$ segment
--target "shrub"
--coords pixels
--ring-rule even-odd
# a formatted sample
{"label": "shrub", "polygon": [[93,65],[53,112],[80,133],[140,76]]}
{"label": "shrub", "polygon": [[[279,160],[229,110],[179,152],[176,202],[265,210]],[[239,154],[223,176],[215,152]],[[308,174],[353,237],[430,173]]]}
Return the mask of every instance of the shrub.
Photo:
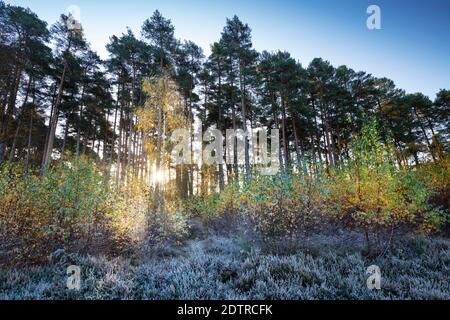
{"label": "shrub", "polygon": [[353,146],[353,156],[344,167],[333,171],[330,175],[328,186],[330,192],[328,201],[334,208],[335,216],[350,227],[363,229],[366,235],[367,251],[371,253],[371,235],[375,237],[378,252],[381,252],[381,243],[380,236],[383,231],[390,230],[392,234],[395,228],[403,224],[410,224],[421,227],[425,230],[430,230],[430,225],[423,225],[432,222],[437,225],[441,212],[427,205],[432,191],[418,177],[416,173],[406,170],[401,170],[397,168],[391,158],[390,146],[382,143],[379,137],[376,122],[372,120],[363,127],[361,138],[354,139]]}
{"label": "shrub", "polygon": [[217,203],[217,209],[222,213],[226,215],[231,216],[235,215],[241,212],[243,203],[242,195],[240,187],[237,183],[232,183],[227,185],[224,190],[221,194],[219,199]]}
{"label": "shrub", "polygon": [[245,202],[246,208],[254,223],[254,228],[267,240],[283,237],[294,237],[300,231],[309,231],[320,223],[326,222],[321,219],[324,208],[322,205],[323,191],[320,178],[300,175],[284,174],[274,176],[266,176],[256,177],[245,187],[241,197]]}
{"label": "shrub", "polygon": [[80,159],[79,161],[63,162],[48,170],[44,178],[40,179],[39,177],[25,173],[19,165],[4,164],[0,169],[0,220],[1,230],[6,248],[11,249],[13,253],[12,260],[37,259],[44,257],[53,250],[63,247],[69,247],[87,245],[93,240],[93,236],[101,238],[99,233],[106,232],[107,217],[110,210],[110,198],[103,185],[103,180],[93,163]]}
{"label": "shrub", "polygon": [[218,193],[212,193],[214,194],[203,196],[196,196],[191,199],[184,201],[182,205],[183,210],[188,213],[192,217],[201,219],[205,222],[209,222],[215,218],[219,217],[223,212],[223,208],[221,208],[223,199],[223,196]]}
{"label": "shrub", "polygon": [[148,211],[150,206],[151,200],[149,196],[150,191],[146,184],[130,175],[128,179],[129,184],[110,191],[111,197],[111,209],[108,215],[111,227],[114,233],[114,238],[118,247],[125,248],[131,244],[136,244],[144,240],[147,235],[147,227]]}
{"label": "shrub", "polygon": [[242,197],[246,204],[248,212],[254,223],[254,228],[266,239],[285,236],[292,236],[296,231],[298,224],[297,220],[298,216],[296,210],[293,199],[295,191],[292,182],[292,177],[285,175],[271,177],[255,177],[248,186],[245,187]]}
{"label": "shrub", "polygon": [[152,190],[143,182],[132,176],[128,177],[126,185],[117,189],[106,186],[104,177],[93,162],[81,158],[60,162],[53,167],[49,168],[43,178],[26,173],[20,165],[4,164],[0,167],[0,238],[0,262],[16,263],[41,262],[59,251],[114,254],[130,249],[147,239],[151,244],[168,240],[178,239],[187,234],[187,223],[180,211],[168,210],[161,212],[152,212]]}
{"label": "shrub", "polygon": [[238,184],[228,184],[222,193],[214,193],[207,195],[197,196],[183,202],[182,209],[190,218],[199,219],[209,227],[215,229],[219,229],[223,231],[229,231],[236,227],[235,222],[241,223],[243,221],[237,221],[243,217],[245,203],[243,193]]}
{"label": "shrub", "polygon": [[[448,233],[450,230],[450,218],[448,214],[450,211],[450,155],[448,155],[435,162],[422,165],[417,169],[417,175],[433,192],[429,201],[433,204],[440,207],[443,211],[447,213],[447,220],[444,216],[442,223],[446,224],[446,229]],[[442,219],[438,219],[439,222]]]}

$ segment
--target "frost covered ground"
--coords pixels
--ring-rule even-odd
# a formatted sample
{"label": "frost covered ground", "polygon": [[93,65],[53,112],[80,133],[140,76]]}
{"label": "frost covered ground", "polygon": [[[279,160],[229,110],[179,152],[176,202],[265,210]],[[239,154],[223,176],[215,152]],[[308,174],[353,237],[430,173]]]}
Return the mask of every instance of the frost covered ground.
{"label": "frost covered ground", "polygon": [[[406,238],[400,241],[392,252],[375,259],[365,258],[361,253],[361,247],[355,242],[349,246],[323,237],[290,246],[283,254],[277,254],[237,237],[210,236],[202,240],[192,240],[178,247],[166,247],[157,254],[136,254],[126,258],[120,257],[113,258],[71,255],[66,255],[44,266],[20,268],[0,268],[0,299],[450,299],[450,241],[442,239]],[[67,277],[66,272],[69,265],[81,266],[81,291],[69,291],[66,286]],[[380,267],[382,275],[381,290],[368,290],[366,283],[368,276],[366,272],[367,267],[374,264]]]}

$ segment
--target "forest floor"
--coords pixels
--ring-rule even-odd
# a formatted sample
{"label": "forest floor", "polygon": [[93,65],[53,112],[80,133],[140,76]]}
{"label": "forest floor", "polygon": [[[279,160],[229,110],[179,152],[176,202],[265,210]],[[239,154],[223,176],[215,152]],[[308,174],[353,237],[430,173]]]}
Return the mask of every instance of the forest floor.
{"label": "forest floor", "polygon": [[[142,253],[116,257],[96,256],[83,256],[75,254],[62,255],[59,259],[42,266],[15,268],[0,268],[0,299],[170,299],[290,299],[450,299],[450,240],[439,238],[403,237],[397,240],[395,248],[381,257],[369,259],[363,256],[363,244],[355,234],[349,234],[343,241],[343,236],[314,236],[306,240],[284,245],[284,250],[271,250],[237,235],[210,234],[200,238],[189,240],[180,245],[167,245],[149,254]],[[68,265],[77,265],[81,267],[81,289],[77,291],[66,289]],[[378,265],[381,271],[381,290],[368,290],[366,269],[371,265]]]}

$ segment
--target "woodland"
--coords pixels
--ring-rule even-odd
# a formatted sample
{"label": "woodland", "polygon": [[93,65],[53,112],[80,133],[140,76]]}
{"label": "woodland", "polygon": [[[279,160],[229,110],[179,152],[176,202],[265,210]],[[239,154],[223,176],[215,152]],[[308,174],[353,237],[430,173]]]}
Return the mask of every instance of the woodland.
{"label": "woodland", "polygon": [[[343,66],[334,66],[321,57],[303,65],[287,51],[255,51],[250,26],[236,16],[224,20],[224,28],[207,55],[193,41],[176,39],[173,23],[157,10],[143,22],[139,35],[127,29],[120,35],[112,35],[107,45],[108,59],[101,59],[86,40],[81,24],[64,14],[50,26],[29,9],[0,2],[0,299],[450,299],[450,254],[449,229],[450,190],[450,89],[442,88],[433,99],[421,93],[407,93],[389,80]],[[227,129],[249,132],[260,127],[279,130],[278,174],[267,176],[260,174],[259,165],[251,162],[252,143],[245,138],[243,155],[234,152],[232,163],[208,164],[203,161],[180,164],[173,162],[171,134],[180,127],[188,130],[192,148],[204,148],[193,143],[196,133],[213,127],[225,134]],[[66,267],[77,264],[82,270],[82,289],[77,291],[66,289]],[[368,290],[366,270],[371,264],[380,266],[383,278],[381,290]]]}

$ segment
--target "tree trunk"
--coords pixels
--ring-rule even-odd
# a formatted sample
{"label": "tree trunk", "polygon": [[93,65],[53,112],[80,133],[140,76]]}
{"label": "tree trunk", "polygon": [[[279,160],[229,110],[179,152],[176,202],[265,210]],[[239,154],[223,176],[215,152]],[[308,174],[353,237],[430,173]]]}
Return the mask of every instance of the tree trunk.
{"label": "tree trunk", "polygon": [[[222,93],[221,72],[221,66],[219,62],[218,65],[218,104],[219,112],[218,119],[219,119],[218,124],[218,128],[223,134],[222,117]],[[224,176],[224,169],[222,161],[219,164],[219,184],[220,192],[223,192],[225,187]]]}
{"label": "tree trunk", "polygon": [[282,121],[282,129],[283,145],[284,151],[285,171],[289,170],[290,164],[288,150],[288,145],[286,129],[287,122],[286,117],[286,110],[285,101],[283,97],[281,97],[281,101]]}
{"label": "tree trunk", "polygon": [[247,113],[245,99],[245,79],[242,70],[243,67],[241,61],[239,61],[239,76],[240,80],[241,100],[242,116],[243,120],[244,142],[245,164],[246,180],[249,181],[251,180],[250,162],[249,153],[249,140],[247,134]]}
{"label": "tree trunk", "polygon": [[420,127],[425,139],[431,155],[434,162],[435,160],[436,162],[436,157],[435,157],[433,149],[430,141],[428,137],[425,129],[423,125],[420,117],[417,111],[416,107],[413,107],[413,110],[416,117],[418,121],[419,127]]}
{"label": "tree trunk", "polygon": [[299,147],[299,142],[298,138],[294,115],[291,116],[293,129],[294,135],[294,140],[296,153],[298,169],[300,171],[302,167],[302,163],[301,154]]}
{"label": "tree trunk", "polygon": [[58,122],[59,110],[59,106],[61,101],[63,90],[65,78],[68,66],[65,60],[63,70],[58,91],[58,95],[54,106],[54,110],[51,118],[49,123],[50,127],[48,142],[46,149],[44,152],[42,167],[42,175],[44,176],[47,169],[50,163],[53,150],[54,141]]}
{"label": "tree trunk", "polygon": [[30,75],[28,83],[25,96],[20,113],[19,117],[18,115],[18,120],[17,125],[13,139],[11,148],[10,152],[9,161],[13,161],[19,132],[20,130],[22,120],[25,110],[26,104],[27,104],[30,91],[32,82],[32,78]]}
{"label": "tree trunk", "polygon": [[120,109],[119,126],[118,146],[117,158],[116,167],[116,188],[117,186],[118,188],[121,183],[120,179],[121,175],[121,156],[123,128],[122,119],[123,121],[123,101],[122,101]]}
{"label": "tree trunk", "polygon": [[30,108],[30,116],[29,129],[28,136],[27,149],[26,162],[25,160],[26,171],[28,174],[29,167],[30,155],[31,151],[32,135],[33,126],[34,110],[31,110]]}
{"label": "tree trunk", "polygon": [[68,117],[66,117],[66,123],[65,128],[63,141],[61,153],[61,159],[65,158],[64,157],[65,150],[67,138],[68,136],[68,128],[69,130],[68,121]]}
{"label": "tree trunk", "polygon": [[19,88],[21,77],[22,72],[21,67],[17,66],[14,73],[13,80],[14,78],[13,86],[10,91],[9,98],[7,101],[7,105],[6,116],[3,117],[1,125],[0,138],[0,163],[4,160],[6,145],[7,145],[9,129],[11,125],[13,117],[17,95]]}

